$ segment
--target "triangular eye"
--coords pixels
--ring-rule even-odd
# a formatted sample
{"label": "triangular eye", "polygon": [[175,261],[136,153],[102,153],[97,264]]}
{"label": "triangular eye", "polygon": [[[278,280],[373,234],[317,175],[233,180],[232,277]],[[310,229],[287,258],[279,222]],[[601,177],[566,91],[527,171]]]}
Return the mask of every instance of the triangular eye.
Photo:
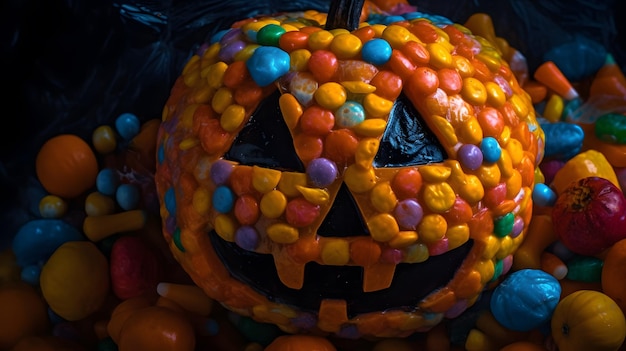
{"label": "triangular eye", "polygon": [[279,105],[280,92],[277,90],[262,101],[250,118],[248,122],[236,137],[229,150],[225,153],[224,158],[228,160],[235,161],[243,165],[252,165],[284,171],[305,172],[304,166],[296,154],[290,132],[282,116]]}
{"label": "triangular eye", "polygon": [[428,127],[419,113],[408,98],[402,94],[395,102],[389,116],[387,128],[381,139],[379,150],[374,160],[373,164],[375,168],[392,167],[401,167],[421,165],[442,162],[447,158],[447,154],[436,137]]}

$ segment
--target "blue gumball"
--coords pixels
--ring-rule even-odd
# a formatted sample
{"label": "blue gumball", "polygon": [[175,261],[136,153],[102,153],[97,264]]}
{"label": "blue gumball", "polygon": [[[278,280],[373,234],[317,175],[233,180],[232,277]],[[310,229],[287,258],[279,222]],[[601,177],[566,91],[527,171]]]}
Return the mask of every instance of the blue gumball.
{"label": "blue gumball", "polygon": [[491,311],[495,319],[506,328],[516,331],[528,331],[540,327],[550,319],[559,301],[561,293],[561,288],[557,279],[551,275],[539,269],[523,269],[510,274],[494,291],[490,303]]}

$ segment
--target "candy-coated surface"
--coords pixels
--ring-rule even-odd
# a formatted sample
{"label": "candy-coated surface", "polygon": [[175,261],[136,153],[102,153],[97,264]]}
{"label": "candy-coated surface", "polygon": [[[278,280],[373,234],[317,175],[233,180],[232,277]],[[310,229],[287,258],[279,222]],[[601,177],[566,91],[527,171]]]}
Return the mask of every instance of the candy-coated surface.
{"label": "candy-coated surface", "polygon": [[[446,20],[415,13],[403,15],[373,18],[354,31],[323,28],[325,15],[316,16],[319,26],[299,27],[292,24],[308,21],[293,14],[248,19],[226,31],[191,58],[173,90],[182,91],[165,106],[158,147],[164,154],[158,159],[156,183],[160,195],[164,234],[176,258],[208,295],[241,314],[276,324],[289,331],[319,329],[340,335],[400,336],[437,324],[444,315],[458,315],[475,301],[472,297],[510,268],[510,258],[523,240],[530,221],[531,195],[537,166],[543,155],[543,132],[536,121],[533,106],[493,43],[457,30]],[[393,279],[398,270],[422,268],[438,277],[424,278],[430,284],[410,293]],[[314,266],[322,270],[333,270],[348,286],[317,287],[305,271]],[[435,259],[459,255],[445,278]],[[204,87],[210,91],[204,104],[189,104],[191,93]],[[362,278],[352,277],[352,269],[363,270]],[[272,266],[258,269],[268,257]],[[243,255],[249,257],[245,263],[234,263]],[[310,324],[298,322],[304,318],[314,318]],[[413,146],[417,140],[423,140],[423,146]],[[425,318],[431,312],[439,318]],[[253,148],[259,155],[248,156]]]}
{"label": "candy-coated surface", "polygon": [[11,282],[0,285],[0,320],[0,348],[4,350],[10,350],[14,346],[23,338],[33,335],[37,335],[46,331],[49,327],[46,304],[38,292],[36,288],[24,282]]}
{"label": "candy-coated surface", "polygon": [[155,306],[151,306],[136,310],[126,321],[120,333],[118,347],[120,351],[144,350],[193,351],[196,343],[192,323],[181,313],[165,307]]}

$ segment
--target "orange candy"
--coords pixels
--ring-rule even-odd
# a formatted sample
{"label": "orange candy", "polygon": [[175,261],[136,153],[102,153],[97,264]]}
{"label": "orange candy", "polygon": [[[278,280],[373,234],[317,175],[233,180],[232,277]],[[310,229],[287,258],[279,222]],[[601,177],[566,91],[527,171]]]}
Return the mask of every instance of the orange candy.
{"label": "orange candy", "polygon": [[548,351],[546,350],[548,349],[541,345],[532,342],[526,341],[519,341],[512,343],[500,349],[500,351]]}
{"label": "orange candy", "polygon": [[135,313],[129,316],[121,331],[118,346],[120,351],[134,351],[138,350],[165,351],[194,351],[196,340],[194,328],[189,319],[182,313],[168,308],[157,306],[150,306],[136,311]]}
{"label": "orange candy", "polygon": [[47,307],[43,299],[39,294],[32,286],[20,281],[0,286],[0,349],[3,350],[9,349],[18,343],[19,340],[25,337],[38,334],[43,332],[49,327],[48,322]]}
{"label": "orange candy", "polygon": [[303,350],[312,351],[336,351],[336,349],[328,339],[322,337],[305,335],[284,335],[277,338],[265,348],[265,351],[305,351]]}
{"label": "orange candy", "polygon": [[51,194],[66,198],[73,198],[83,193],[94,185],[98,172],[98,164],[94,153],[89,145],[82,139],[76,135],[66,134],[62,134],[48,140],[40,149],[36,159],[36,173],[39,180],[45,189]]}
{"label": "orange candy", "polygon": [[608,251],[603,263],[601,284],[603,292],[614,300],[625,313],[626,313],[626,258],[626,239],[623,239],[614,244]]}

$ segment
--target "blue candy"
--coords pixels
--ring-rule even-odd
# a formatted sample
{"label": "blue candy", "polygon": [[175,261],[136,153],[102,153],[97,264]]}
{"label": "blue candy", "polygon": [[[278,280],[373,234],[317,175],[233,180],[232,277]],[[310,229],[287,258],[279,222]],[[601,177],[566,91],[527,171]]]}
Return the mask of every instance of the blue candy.
{"label": "blue candy", "polygon": [[140,198],[140,192],[137,186],[130,184],[122,184],[117,188],[116,195],[116,200],[120,207],[125,210],[131,210],[135,209],[139,206]]}
{"label": "blue candy", "polygon": [[139,133],[140,127],[140,122],[137,116],[131,113],[122,113],[115,121],[115,127],[118,133],[123,139],[128,141],[135,137]]}
{"label": "blue candy", "polygon": [[98,174],[96,178],[96,187],[99,192],[105,195],[110,196],[114,195],[120,182],[119,176],[115,170],[111,168],[103,168]]}
{"label": "blue candy", "polygon": [[541,126],[545,134],[545,157],[554,158],[562,160],[568,160],[579,153],[582,147],[584,136],[584,131],[579,125],[566,122],[558,122],[554,123],[542,123]]}
{"label": "blue candy", "polygon": [[215,210],[221,213],[227,213],[233,208],[235,199],[235,195],[229,187],[225,186],[218,186],[215,191],[212,198],[212,203]]}
{"label": "blue candy", "polygon": [[17,263],[21,267],[25,267],[31,265],[36,265],[47,260],[53,252],[65,242],[85,240],[85,237],[74,227],[62,220],[58,219],[36,219],[28,222],[21,227],[13,238],[12,247]]}
{"label": "blue candy", "polygon": [[288,53],[276,47],[268,46],[263,46],[256,49],[250,58],[246,62],[246,66],[252,78],[259,86],[263,87],[267,86],[288,72],[290,67],[290,57]]}
{"label": "blue candy", "polygon": [[175,215],[177,206],[176,201],[175,192],[174,188],[170,188],[165,192],[164,197],[164,203],[166,208],[170,215],[170,216],[174,216]]}
{"label": "blue candy", "polygon": [[548,186],[543,183],[536,183],[533,189],[532,195],[532,199],[534,203],[540,206],[553,206],[556,201],[557,197],[556,193]]}
{"label": "blue candy", "polygon": [[365,111],[363,107],[360,103],[353,101],[347,101],[335,111],[335,120],[337,125],[341,127],[352,127],[357,125],[361,123],[365,120]]}
{"label": "blue candy", "polygon": [[377,38],[371,40],[367,42],[363,45],[361,54],[364,61],[376,65],[382,65],[388,62],[390,58],[392,53],[392,49],[390,45],[387,41],[382,39]]}
{"label": "blue candy", "polygon": [[561,289],[559,282],[555,277],[539,269],[524,269],[511,273],[494,291],[490,303],[491,311],[495,319],[506,328],[516,331],[529,331],[540,326],[545,322],[549,321],[560,299]]}
{"label": "blue candy", "polygon": [[489,163],[493,163],[499,160],[501,155],[501,148],[498,142],[495,138],[491,137],[485,137],[481,142],[480,146],[483,156],[484,160]]}

